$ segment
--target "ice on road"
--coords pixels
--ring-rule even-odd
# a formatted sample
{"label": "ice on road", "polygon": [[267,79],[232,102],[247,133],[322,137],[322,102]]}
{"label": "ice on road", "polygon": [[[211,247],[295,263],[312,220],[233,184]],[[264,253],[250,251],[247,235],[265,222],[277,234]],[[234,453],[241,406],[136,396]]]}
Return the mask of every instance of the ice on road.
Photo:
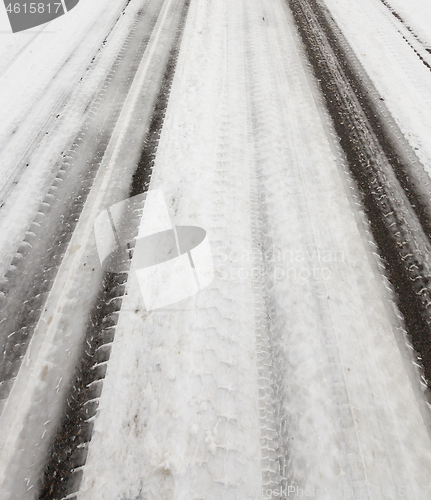
{"label": "ice on road", "polygon": [[192,2],[150,188],[162,188],[176,224],[203,226],[209,233],[216,271],[215,281],[195,298],[164,310],[145,312],[136,281],[129,281],[91,443],[80,498],[260,498],[279,494],[281,488],[291,487],[290,496],[314,492],[318,498],[397,498],[405,492],[407,498],[424,499],[431,465],[430,445],[413,373],[401,329],[379,269],[365,221],[358,212],[331,129],[316,90],[285,2],[258,0],[210,3],[200,0]]}
{"label": "ice on road", "polygon": [[[149,188],[163,193],[173,225],[202,227],[210,244],[215,276],[210,285],[184,301],[147,311],[136,275],[130,271],[112,346],[78,496],[79,500],[245,499],[315,497],[323,500],[403,498],[420,500],[431,498],[431,470],[430,415],[415,360],[355,187],[296,28],[287,0],[191,0]],[[136,107],[157,90],[162,70],[153,67],[175,37],[173,31],[182,3],[175,0],[116,2],[82,0],[68,15],[14,39],[0,37],[0,194],[4,202],[0,209],[0,275],[7,270],[52,181],[57,159],[83,124],[90,104],[96,100],[136,16],[151,3],[154,21],[148,33],[148,46],[109,143],[106,164],[99,170],[43,315],[10,401],[29,395],[16,413],[10,403],[1,419],[11,425],[0,430],[0,481],[13,484],[14,458],[24,452],[19,440],[42,384],[39,379],[26,380],[34,364],[41,373],[46,361],[34,353],[47,351],[58,376],[63,368],[70,380],[73,362],[63,363],[67,351],[80,352],[55,326],[66,324],[81,339],[90,305],[69,298],[81,285],[74,266],[98,265],[92,220],[115,199],[119,184],[125,192],[139,152],[130,130],[149,117],[153,109],[138,113]],[[405,136],[431,172],[431,146],[427,103],[431,103],[430,72],[417,54],[429,59],[426,28],[416,12],[425,0],[413,0],[410,10],[398,0],[392,2],[406,20],[404,25],[381,0],[366,0],[354,5],[344,0],[325,1]],[[55,301],[64,296],[71,300],[62,313]],[[14,499],[13,487],[0,498]]]}

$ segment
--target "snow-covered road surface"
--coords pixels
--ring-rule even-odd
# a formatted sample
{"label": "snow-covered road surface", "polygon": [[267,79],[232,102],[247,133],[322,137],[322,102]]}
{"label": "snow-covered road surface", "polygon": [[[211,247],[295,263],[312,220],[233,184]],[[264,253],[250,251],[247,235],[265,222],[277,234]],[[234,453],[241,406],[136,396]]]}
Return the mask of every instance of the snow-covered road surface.
{"label": "snow-covered road surface", "polygon": [[[353,491],[352,499],[365,496],[369,486],[378,499],[378,491],[391,492],[406,488],[412,497],[425,494],[419,486],[426,480],[430,454],[421,445],[429,440],[395,340],[396,320],[387,312],[374,265],[368,258],[340,177],[343,171],[332,152],[315,105],[288,12],[281,3],[265,10],[263,1],[209,6],[195,4],[189,18],[178,71],[159,148],[151,186],[163,188],[179,223],[203,225],[213,237],[217,277],[211,288],[201,293],[192,309],[144,313],[137,287],[131,281],[118,327],[81,491],[82,498],[91,498],[99,492],[105,498],[182,498],[260,498],[262,489],[275,492],[294,484],[300,490],[315,491],[322,498],[341,498]],[[279,457],[286,459],[281,476],[278,472]],[[132,379],[126,391],[121,381]],[[103,454],[111,449],[111,461]],[[259,469],[265,470],[261,484]]]}
{"label": "snow-covered road surface", "polygon": [[[354,162],[343,150],[313,72],[291,10],[294,0],[235,0],[147,1],[132,0],[115,26],[97,65],[84,78],[86,97],[80,95],[67,73],[53,71],[39,91],[57,79],[71,91],[66,104],[75,118],[63,126],[71,138],[85,121],[85,104],[101,88],[130,25],[147,9],[153,13],[144,53],[118,110],[83,207],[19,371],[9,382],[10,393],[0,417],[0,499],[65,498],[96,499],[246,499],[311,497],[325,499],[431,499],[429,480],[431,469],[430,416],[422,373],[396,304],[399,298],[384,275],[382,248],[364,211],[360,192],[349,169]],[[148,188],[162,190],[175,225],[203,227],[208,233],[216,275],[211,285],[193,297],[161,309],[146,311],[135,274],[127,269],[110,282],[98,263],[93,232],[94,218],[106,207]],[[429,173],[431,157],[426,104],[431,98],[431,74],[423,60],[429,57],[427,34],[417,13],[423,2],[415,0],[410,10],[392,2],[405,23],[391,13],[386,1],[370,0],[351,7],[358,17],[346,15],[346,0],[326,0],[327,5],[388,108],[404,137],[398,141],[409,155],[412,147]],[[51,184],[52,166],[47,160],[48,149],[56,162],[66,140],[60,125],[51,128],[59,137],[46,148],[40,140],[31,155],[32,171],[16,168],[15,153],[5,153],[4,176],[18,182],[12,190],[5,181],[5,205],[0,212],[0,224],[7,236],[0,247],[5,270]],[[384,173],[392,197],[388,200],[409,221],[402,228],[425,264],[429,261],[427,235],[396,178]],[[3,125],[6,149],[17,119],[30,138],[43,129],[29,119],[23,109]],[[410,71],[398,82],[399,67],[380,54],[396,43],[407,47],[401,61]],[[355,110],[352,114],[373,152],[380,139]],[[94,357],[92,369],[107,370],[102,384],[86,372],[89,353]],[[55,93],[46,89],[46,121],[57,108]],[[398,83],[406,94],[416,84],[420,91],[412,100],[397,99]],[[366,30],[371,18],[379,29],[372,33],[381,43],[371,48]],[[37,197],[24,210],[17,210],[24,195]],[[98,44],[75,37],[90,54]],[[92,338],[105,335],[102,355]],[[117,10],[104,10],[100,0],[101,13],[114,21]],[[414,33],[415,52],[402,37]],[[85,56],[72,74],[83,76]],[[112,26],[107,22],[98,35],[102,41]],[[17,65],[28,42],[16,48]],[[391,168],[379,151],[376,164]],[[85,365],[77,362],[83,340]],[[5,66],[6,76],[14,66],[12,58]],[[79,416],[87,426],[74,426]],[[6,90],[12,84],[0,77]]]}

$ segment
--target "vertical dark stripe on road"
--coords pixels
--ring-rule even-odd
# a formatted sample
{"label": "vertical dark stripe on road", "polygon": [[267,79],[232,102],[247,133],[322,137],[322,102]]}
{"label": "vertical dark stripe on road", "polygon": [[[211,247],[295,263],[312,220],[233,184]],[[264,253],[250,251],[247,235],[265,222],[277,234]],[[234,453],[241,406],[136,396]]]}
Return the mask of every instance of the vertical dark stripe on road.
{"label": "vertical dark stripe on road", "polygon": [[[82,354],[74,375],[66,398],[64,413],[53,440],[41,482],[39,500],[60,500],[66,497],[71,500],[78,498],[68,496],[77,493],[80,487],[96,415],[112,344],[115,334],[115,328],[125,289],[130,263],[128,256],[119,256],[123,263],[124,273],[105,273],[101,289],[93,308],[82,348]],[[130,185],[130,197],[137,195],[148,190],[157,149],[171,90],[184,29],[191,0],[185,0],[180,16],[178,27],[168,58],[166,66],[141,152],[139,160]],[[137,219],[136,228],[140,225]]]}
{"label": "vertical dark stripe on road", "polygon": [[157,17],[149,16],[146,9],[141,9],[134,24],[132,32],[128,35],[122,47],[122,55],[117,57],[106,79],[104,88],[89,106],[90,112],[74,141],[74,145],[63,153],[56,166],[57,175],[12,263],[11,267],[0,284],[0,295],[5,297],[0,306],[0,414],[2,407],[2,401],[7,399],[43,309],[93,183],[104,156],[117,120],[149,40],[149,36],[154,27]]}
{"label": "vertical dark stripe on road", "polygon": [[411,165],[406,164],[398,146],[387,132],[387,124],[383,123],[380,115],[361,76],[352,64],[351,57],[346,53],[347,43],[325,7],[315,0],[288,0],[307,56],[321,89],[325,103],[347,159],[350,172],[356,183],[374,238],[386,267],[387,276],[395,291],[397,304],[404,318],[407,331],[424,368],[425,377],[429,386],[431,379],[431,297],[430,291],[431,275],[428,265],[431,233],[430,204],[425,192],[419,192],[418,181],[414,177]]}

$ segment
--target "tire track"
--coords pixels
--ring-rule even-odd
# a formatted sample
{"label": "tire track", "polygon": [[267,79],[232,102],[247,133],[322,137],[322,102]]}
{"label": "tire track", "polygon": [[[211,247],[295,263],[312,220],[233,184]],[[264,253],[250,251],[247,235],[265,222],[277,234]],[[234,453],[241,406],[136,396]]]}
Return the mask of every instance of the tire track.
{"label": "tire track", "polygon": [[[0,316],[0,339],[1,343],[0,366],[0,411],[10,391],[56,275],[64,254],[80,215],[103,157],[124,102],[157,19],[158,13],[147,4],[140,11],[134,25],[108,75],[104,87],[92,104],[86,120],[69,150],[64,153],[58,163],[58,173],[23,241],[2,284],[0,294],[3,300]],[[140,32],[147,33],[143,38]]]}
{"label": "tire track", "polygon": [[[76,86],[70,86],[65,89],[61,89],[61,83],[64,79],[64,75],[73,71],[73,66],[75,59],[73,52],[61,66],[47,86],[43,90],[43,95],[36,99],[34,104],[20,120],[21,123],[26,124],[39,121],[39,116],[46,114],[46,109],[50,110],[49,114],[39,125],[39,130],[30,141],[20,133],[23,126],[19,124],[15,126],[10,135],[1,137],[0,155],[6,150],[6,155],[11,150],[15,151],[14,168],[10,169],[10,174],[3,181],[0,193],[0,208],[7,203],[8,196],[25,173],[31,161],[31,157],[40,146],[43,140],[57,125],[58,121],[67,103],[71,98]],[[94,63],[116,25],[129,5],[130,0],[125,0],[110,25],[107,33],[103,40],[99,40],[89,59],[89,63],[81,76],[80,83],[93,68]],[[50,104],[53,92],[58,94],[54,105]],[[81,42],[85,42],[85,37]],[[16,151],[21,152],[17,155]]]}
{"label": "tire track", "polygon": [[[302,477],[296,477],[297,458],[291,451],[290,439],[300,439],[292,419],[292,410],[288,407],[297,399],[289,388],[289,366],[290,357],[284,350],[288,343],[289,326],[283,323],[283,313],[279,314],[281,304],[277,302],[275,278],[277,274],[275,250],[277,246],[271,236],[278,233],[274,226],[275,214],[269,207],[267,196],[274,197],[268,177],[269,172],[274,177],[281,174],[274,167],[277,163],[277,153],[280,149],[280,130],[288,131],[289,123],[286,119],[288,108],[276,101],[277,87],[269,67],[264,71],[259,61],[276,59],[275,50],[276,44],[270,42],[268,33],[265,38],[258,39],[245,27],[248,37],[246,58],[249,75],[248,101],[250,105],[250,121],[253,125],[250,140],[254,145],[254,197],[252,211],[254,216],[255,268],[259,270],[260,281],[256,283],[257,305],[257,334],[260,360],[259,372],[262,378],[262,386],[260,396],[260,410],[264,409],[262,421],[262,465],[263,491],[287,498],[292,492],[293,487],[297,493],[304,486]],[[313,309],[319,317],[323,355],[332,381],[330,397],[334,405],[334,420],[343,424],[337,429],[339,442],[344,443],[345,448],[339,450],[343,460],[345,476],[343,484],[349,486],[355,497],[359,497],[367,482],[367,475],[350,397],[341,360],[334,321],[326,301],[329,294],[324,281],[312,278],[308,284]],[[309,211],[309,200],[300,169],[293,167],[303,162],[290,161],[288,170],[295,187],[290,195],[299,217],[302,221],[301,227],[304,232],[297,240],[304,240],[304,247],[308,249],[318,248]],[[249,21],[259,13],[248,7],[245,17]],[[293,145],[284,154],[299,155]],[[266,99],[267,88],[273,88],[273,99]],[[252,77],[263,72],[267,79]],[[271,23],[271,14],[266,13],[264,19]],[[264,4],[260,4],[260,11],[265,14]]]}
{"label": "tire track", "polygon": [[426,381],[431,380],[431,296],[429,286],[431,278],[430,269],[430,211],[425,192],[419,188],[418,173],[422,167],[410,152],[416,169],[412,169],[412,162],[405,162],[406,152],[402,151],[388,128],[365,85],[360,82],[364,72],[358,73],[359,64],[346,54],[347,44],[324,6],[315,0],[306,1],[289,0],[289,4],[315,75],[318,80],[342,147],[348,160],[351,173],[357,183],[376,243],[385,262],[389,279],[397,295],[397,304],[404,317],[405,323],[414,347],[419,354],[424,368]]}
{"label": "tire track", "polygon": [[[129,272],[131,255],[127,253],[113,256],[124,271],[120,273],[105,273],[101,289],[92,310],[82,349],[82,355],[74,373],[64,406],[65,412],[54,436],[41,482],[39,499],[75,499],[80,486],[98,406],[98,399],[101,395],[115,330]],[[169,55],[151,118],[149,127],[137,166],[130,185],[130,197],[147,191],[156,154],[159,139],[167,107],[190,1],[185,0],[180,12],[177,30]],[[137,231],[139,225],[139,213],[134,221],[130,221]]]}
{"label": "tire track", "polygon": [[[414,39],[420,43],[428,54],[431,54],[431,49],[415,32],[411,27],[403,18],[390,4],[387,0],[380,0],[381,2],[402,26],[407,29],[409,33],[413,36]],[[426,66],[431,70],[430,66],[420,55],[413,47],[403,35],[403,37],[405,40],[411,47]]]}
{"label": "tire track", "polygon": [[316,18],[329,46],[337,60],[345,79],[346,87],[352,90],[371,129],[384,153],[418,218],[427,236],[431,241],[431,206],[429,202],[431,195],[430,180],[411,147],[394,121],[380,96],[355,55],[348,42],[323,3],[315,0],[311,0],[309,5],[314,10]]}
{"label": "tire track", "polygon": [[[248,165],[244,161],[243,146],[246,142],[243,83],[244,71],[237,58],[242,51],[240,7],[228,1],[208,3],[197,1],[192,4],[173,88],[172,98],[151,183],[155,186],[165,186],[172,210],[179,217],[195,217],[189,207],[196,203],[198,216],[208,231],[212,248],[217,248],[220,260],[213,283],[189,300],[158,311],[145,312],[137,287],[131,279],[117,331],[117,337],[101,403],[103,407],[97,421],[81,492],[82,499],[93,498],[101,490],[106,498],[139,498],[154,499],[179,497],[201,499],[258,498],[260,490],[259,440],[253,310],[253,292],[250,280],[229,279],[230,274],[244,269],[242,263],[230,256],[244,248],[242,242],[250,243],[248,200]],[[120,379],[126,382],[116,419],[111,417],[115,410]],[[105,461],[100,460],[111,438],[115,451]],[[206,166],[202,168],[202,178],[198,178],[194,165],[201,164],[203,158]],[[118,468],[118,455],[125,458],[124,469]],[[137,344],[133,353],[126,347],[130,341]],[[149,443],[152,436],[157,438],[156,448]],[[178,174],[178,184],[167,179]],[[172,455],[173,446],[180,451]],[[207,78],[216,73],[220,78]]]}
{"label": "tire track", "polygon": [[[391,23],[395,28],[407,44],[413,51],[423,64],[431,71],[431,65],[426,59],[427,56],[421,54],[419,50],[423,50],[429,54],[431,54],[431,50],[405,21],[390,5],[386,0],[380,0],[381,2],[393,16],[391,19]],[[418,49],[414,45],[416,41],[419,45]],[[401,30],[399,25],[401,24]]]}
{"label": "tire track", "polygon": [[263,166],[267,166],[268,161],[267,148],[272,147],[267,144],[272,136],[271,125],[273,125],[272,115],[262,117],[259,104],[264,96],[263,82],[258,77],[262,70],[258,65],[259,43],[250,31],[251,20],[256,14],[252,5],[246,4],[244,8],[245,53],[246,89],[249,116],[248,121],[251,125],[249,132],[249,141],[252,145],[253,151],[250,170],[252,228],[254,267],[257,276],[254,280],[255,304],[255,317],[259,383],[259,404],[261,445],[262,491],[279,491],[287,486],[284,480],[287,476],[288,448],[287,416],[285,412],[285,393],[282,380],[284,371],[283,366],[284,357],[278,341],[281,333],[277,328],[277,308],[273,294],[274,283],[273,250],[274,246],[269,233],[271,227],[267,214]]}

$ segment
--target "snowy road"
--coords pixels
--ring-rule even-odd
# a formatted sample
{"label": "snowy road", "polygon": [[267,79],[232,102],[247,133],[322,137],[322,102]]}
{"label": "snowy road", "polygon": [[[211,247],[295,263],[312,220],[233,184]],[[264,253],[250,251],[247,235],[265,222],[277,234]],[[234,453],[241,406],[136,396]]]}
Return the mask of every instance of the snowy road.
{"label": "snowy road", "polygon": [[[1,207],[0,216],[3,287],[1,329],[0,499],[247,499],[311,497],[325,499],[431,499],[431,422],[426,381],[431,371],[430,331],[431,207],[428,185],[431,162],[429,105],[431,98],[431,39],[423,19],[431,13],[423,1],[367,0],[355,6],[344,0],[276,0],[133,0],[108,7],[99,0],[91,8],[82,0],[74,11],[35,33],[4,42],[0,76],[3,121],[0,130]],[[99,265],[93,226],[97,214],[113,204],[147,190],[161,189],[175,225],[204,227],[210,242],[215,272],[214,282],[195,296],[164,308],[147,311],[133,270],[127,263],[119,274],[109,273]],[[36,72],[54,39],[58,43],[46,71]],[[27,57],[36,61],[31,68],[36,85],[26,83]]]}

